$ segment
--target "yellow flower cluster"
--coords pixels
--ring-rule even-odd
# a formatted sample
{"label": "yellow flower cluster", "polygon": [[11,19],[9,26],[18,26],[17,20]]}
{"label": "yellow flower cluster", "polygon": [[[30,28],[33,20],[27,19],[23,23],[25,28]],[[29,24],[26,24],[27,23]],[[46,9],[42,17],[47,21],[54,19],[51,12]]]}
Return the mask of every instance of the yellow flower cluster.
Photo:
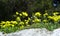
{"label": "yellow flower cluster", "polygon": [[29,15],[25,12],[20,13],[16,12],[16,15],[24,16],[28,16]]}
{"label": "yellow flower cluster", "polygon": [[10,21],[10,23],[14,24],[18,24],[18,22],[16,21]]}
{"label": "yellow flower cluster", "polygon": [[33,20],[32,21],[36,23],[41,22],[41,19],[36,18]]}
{"label": "yellow flower cluster", "polygon": [[[60,15],[56,15],[60,13],[56,12],[54,12],[52,17],[51,15],[50,15],[46,12],[48,11],[44,11],[47,13],[43,14],[43,17],[41,17],[41,13],[40,12],[36,12],[34,15],[34,12],[32,18],[28,16],[28,13],[26,12],[22,12],[20,13],[16,12],[16,20],[14,21],[1,21],[0,25],[1,24],[0,26],[4,28],[7,27],[19,27],[21,29],[25,27],[26,26],[30,26],[30,22],[38,23],[43,22],[47,23],[47,22],[51,20],[45,20],[48,18],[52,20],[54,20],[54,22],[58,22],[60,19]],[[25,17],[29,18],[26,20]],[[24,18],[23,20],[21,19]],[[46,16],[48,17],[45,17]]]}
{"label": "yellow flower cluster", "polygon": [[29,24],[30,18],[28,16],[28,20],[21,21],[21,18],[27,17],[28,15],[28,13],[26,12],[22,12],[20,13],[16,12],[16,20],[18,23],[19,26],[20,24],[20,29],[21,29],[25,26],[23,25],[28,26],[29,26]]}
{"label": "yellow flower cluster", "polygon": [[24,20],[26,26],[29,26],[29,21],[30,23],[31,18],[28,17],[28,20]]}
{"label": "yellow flower cluster", "polygon": [[[50,15],[46,12],[48,11],[45,11],[45,15],[44,13],[42,18],[46,19],[44,20],[43,21],[44,22],[46,22],[50,20],[45,20],[48,18],[52,20],[54,20],[54,22],[58,22],[60,18],[60,14],[59,16],[56,15],[60,13],[56,12],[54,12],[53,15],[55,16],[48,16]],[[31,21],[35,22],[36,22],[36,23],[41,21],[40,19],[39,19],[35,17],[40,17],[41,15],[41,13],[40,12],[36,12],[33,16],[35,16],[34,20]],[[29,15],[25,12],[24,12],[20,13],[20,16],[24,15],[22,16],[27,16]],[[19,14],[17,11],[16,14]],[[26,23],[27,24],[28,24],[27,20]],[[31,19],[29,18],[28,18],[29,20]],[[47,17],[46,18],[46,16],[47,16]],[[57,17],[58,17],[58,18],[57,19]]]}
{"label": "yellow flower cluster", "polygon": [[19,24],[15,21],[1,21],[0,25],[1,23],[1,27],[5,28],[6,27],[10,27],[10,26],[14,27],[14,25]]}
{"label": "yellow flower cluster", "polygon": [[25,12],[22,12],[23,17],[24,16],[28,16],[29,15]]}
{"label": "yellow flower cluster", "polygon": [[60,15],[58,16],[49,16],[47,17],[55,21],[56,22],[58,22],[60,19]]}

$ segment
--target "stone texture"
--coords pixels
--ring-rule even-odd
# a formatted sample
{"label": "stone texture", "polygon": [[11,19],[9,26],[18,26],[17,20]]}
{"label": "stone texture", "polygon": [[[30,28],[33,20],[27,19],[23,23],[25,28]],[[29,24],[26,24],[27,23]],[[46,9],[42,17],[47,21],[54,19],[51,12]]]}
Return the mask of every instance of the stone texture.
{"label": "stone texture", "polygon": [[3,32],[0,32],[0,36],[4,36]]}
{"label": "stone texture", "polygon": [[60,36],[60,27],[59,29],[55,29],[52,33],[51,36]]}
{"label": "stone texture", "polygon": [[22,30],[18,32],[6,34],[4,34],[1,32],[0,31],[0,36],[60,36],[60,28],[56,29],[53,31],[48,31],[48,30],[44,28],[40,29],[41,28],[38,28],[34,29],[28,29]]}

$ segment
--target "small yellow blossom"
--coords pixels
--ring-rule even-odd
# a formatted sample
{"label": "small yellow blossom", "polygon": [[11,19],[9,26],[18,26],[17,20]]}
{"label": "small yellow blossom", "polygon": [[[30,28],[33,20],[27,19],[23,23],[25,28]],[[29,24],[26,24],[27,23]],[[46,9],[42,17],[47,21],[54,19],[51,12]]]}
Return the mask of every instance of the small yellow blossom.
{"label": "small yellow blossom", "polygon": [[50,16],[47,18],[54,20],[54,22],[56,22],[60,19],[59,16],[55,15],[54,16]]}
{"label": "small yellow blossom", "polygon": [[29,20],[30,20],[29,16],[28,19]]}
{"label": "small yellow blossom", "polygon": [[32,21],[37,23],[42,21],[41,20],[37,18]]}
{"label": "small yellow blossom", "polygon": [[60,18],[56,18],[59,16],[53,16],[52,20],[53,19],[56,23],[59,19]]}
{"label": "small yellow blossom", "polygon": [[13,21],[10,21],[10,23],[13,23]]}
{"label": "small yellow blossom", "polygon": [[25,23],[21,21],[19,24],[22,25]]}
{"label": "small yellow blossom", "polygon": [[11,23],[16,24],[17,24],[17,21],[14,21]]}
{"label": "small yellow blossom", "polygon": [[40,12],[36,12],[35,15],[36,16],[40,17],[41,16]]}
{"label": "small yellow blossom", "polygon": [[49,13],[45,13],[44,16],[47,16],[48,14]]}
{"label": "small yellow blossom", "polygon": [[16,21],[21,21],[20,17],[18,17],[17,16]]}
{"label": "small yellow blossom", "polygon": [[7,27],[11,26],[11,24],[5,24],[6,28]]}
{"label": "small yellow blossom", "polygon": [[45,20],[43,20],[44,23],[45,21],[45,23],[49,21]]}
{"label": "small yellow blossom", "polygon": [[14,25],[11,26],[14,27]]}
{"label": "small yellow blossom", "polygon": [[21,16],[22,16],[22,14],[18,14]]}
{"label": "small yellow blossom", "polygon": [[35,22],[33,19],[32,22]]}
{"label": "small yellow blossom", "polygon": [[52,19],[52,16],[48,16],[48,18]]}
{"label": "small yellow blossom", "polygon": [[17,15],[20,13],[16,12],[16,16]]}
{"label": "small yellow blossom", "polygon": [[60,14],[58,12],[54,12],[53,15],[55,15]]}
{"label": "small yellow blossom", "polygon": [[23,20],[26,22],[28,20]]}
{"label": "small yellow blossom", "polygon": [[27,24],[28,24],[29,21],[24,22]]}
{"label": "small yellow blossom", "polygon": [[1,21],[1,24],[5,24],[6,22],[5,21]]}
{"label": "small yellow blossom", "polygon": [[10,21],[6,21],[7,24],[10,24]]}
{"label": "small yellow blossom", "polygon": [[58,17],[60,20],[60,15]]}
{"label": "small yellow blossom", "polygon": [[5,25],[1,26],[4,28],[7,26]]}
{"label": "small yellow blossom", "polygon": [[23,16],[27,16],[29,15],[25,12],[22,12]]}

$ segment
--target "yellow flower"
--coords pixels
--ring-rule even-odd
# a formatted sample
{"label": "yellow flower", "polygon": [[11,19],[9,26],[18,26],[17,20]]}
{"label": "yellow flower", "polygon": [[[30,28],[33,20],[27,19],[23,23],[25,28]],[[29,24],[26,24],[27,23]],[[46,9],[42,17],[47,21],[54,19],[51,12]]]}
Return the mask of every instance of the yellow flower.
{"label": "yellow flower", "polygon": [[56,22],[58,21],[58,18],[56,18],[52,19]]}
{"label": "yellow flower", "polygon": [[21,21],[19,24],[22,25],[25,23]]}
{"label": "yellow flower", "polygon": [[18,17],[17,16],[16,21],[21,21],[20,17]]}
{"label": "yellow flower", "polygon": [[25,20],[25,24],[28,24],[29,20]]}
{"label": "yellow flower", "polygon": [[37,18],[36,19],[35,18],[33,22],[37,22],[35,23],[41,22],[41,20]]}
{"label": "yellow flower", "polygon": [[22,14],[18,14],[21,16],[22,16]]}
{"label": "yellow flower", "polygon": [[26,22],[28,20],[23,20]]}
{"label": "yellow flower", "polygon": [[4,28],[7,26],[5,25],[1,26]]}
{"label": "yellow flower", "polygon": [[12,24],[7,24],[9,26]]}
{"label": "yellow flower", "polygon": [[24,22],[27,24],[28,24],[29,21]]}
{"label": "yellow flower", "polygon": [[60,20],[59,16],[55,15],[53,16],[52,16],[47,17],[51,19],[54,20],[54,22],[58,22],[59,18]]}
{"label": "yellow flower", "polygon": [[17,24],[17,21],[12,21],[13,24]]}
{"label": "yellow flower", "polygon": [[6,22],[5,21],[1,21],[1,24],[5,24]]}
{"label": "yellow flower", "polygon": [[6,21],[7,24],[10,24],[10,21]]}
{"label": "yellow flower", "polygon": [[59,19],[60,18],[56,18],[59,16],[53,16],[52,20],[53,19],[56,23]]}
{"label": "yellow flower", "polygon": [[48,18],[52,19],[51,15],[50,17],[49,15]]}
{"label": "yellow flower", "polygon": [[8,27],[12,24],[5,24],[6,27]]}
{"label": "yellow flower", "polygon": [[40,12],[36,12],[35,15],[36,16],[40,17],[41,16]]}
{"label": "yellow flower", "polygon": [[49,13],[45,13],[44,16],[47,16],[48,14]]}
{"label": "yellow flower", "polygon": [[13,21],[9,21],[12,23],[13,23]]}
{"label": "yellow flower", "polygon": [[16,16],[17,15],[20,13],[16,12]]}
{"label": "yellow flower", "polygon": [[60,15],[58,17],[60,20]]}
{"label": "yellow flower", "polygon": [[45,21],[45,23],[49,21],[45,20],[43,20],[44,23]]}
{"label": "yellow flower", "polygon": [[33,19],[32,22],[35,22]]}
{"label": "yellow flower", "polygon": [[23,16],[27,16],[29,15],[25,12],[22,12]]}
{"label": "yellow flower", "polygon": [[30,20],[29,16],[28,19],[29,20]]}
{"label": "yellow flower", "polygon": [[14,27],[14,25],[11,26]]}
{"label": "yellow flower", "polygon": [[58,12],[54,12],[53,15],[55,15],[60,14]]}

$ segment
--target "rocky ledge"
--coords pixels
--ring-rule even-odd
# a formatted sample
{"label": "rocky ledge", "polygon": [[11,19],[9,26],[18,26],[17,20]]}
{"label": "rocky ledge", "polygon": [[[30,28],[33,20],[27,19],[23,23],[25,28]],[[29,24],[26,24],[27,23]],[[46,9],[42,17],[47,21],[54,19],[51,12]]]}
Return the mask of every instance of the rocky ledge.
{"label": "rocky ledge", "polygon": [[0,36],[60,36],[60,28],[56,29],[52,31],[48,31],[48,30],[44,28],[40,29],[41,28],[37,28],[33,29],[28,29],[22,30],[18,32],[6,34],[4,34],[1,32],[0,31]]}

